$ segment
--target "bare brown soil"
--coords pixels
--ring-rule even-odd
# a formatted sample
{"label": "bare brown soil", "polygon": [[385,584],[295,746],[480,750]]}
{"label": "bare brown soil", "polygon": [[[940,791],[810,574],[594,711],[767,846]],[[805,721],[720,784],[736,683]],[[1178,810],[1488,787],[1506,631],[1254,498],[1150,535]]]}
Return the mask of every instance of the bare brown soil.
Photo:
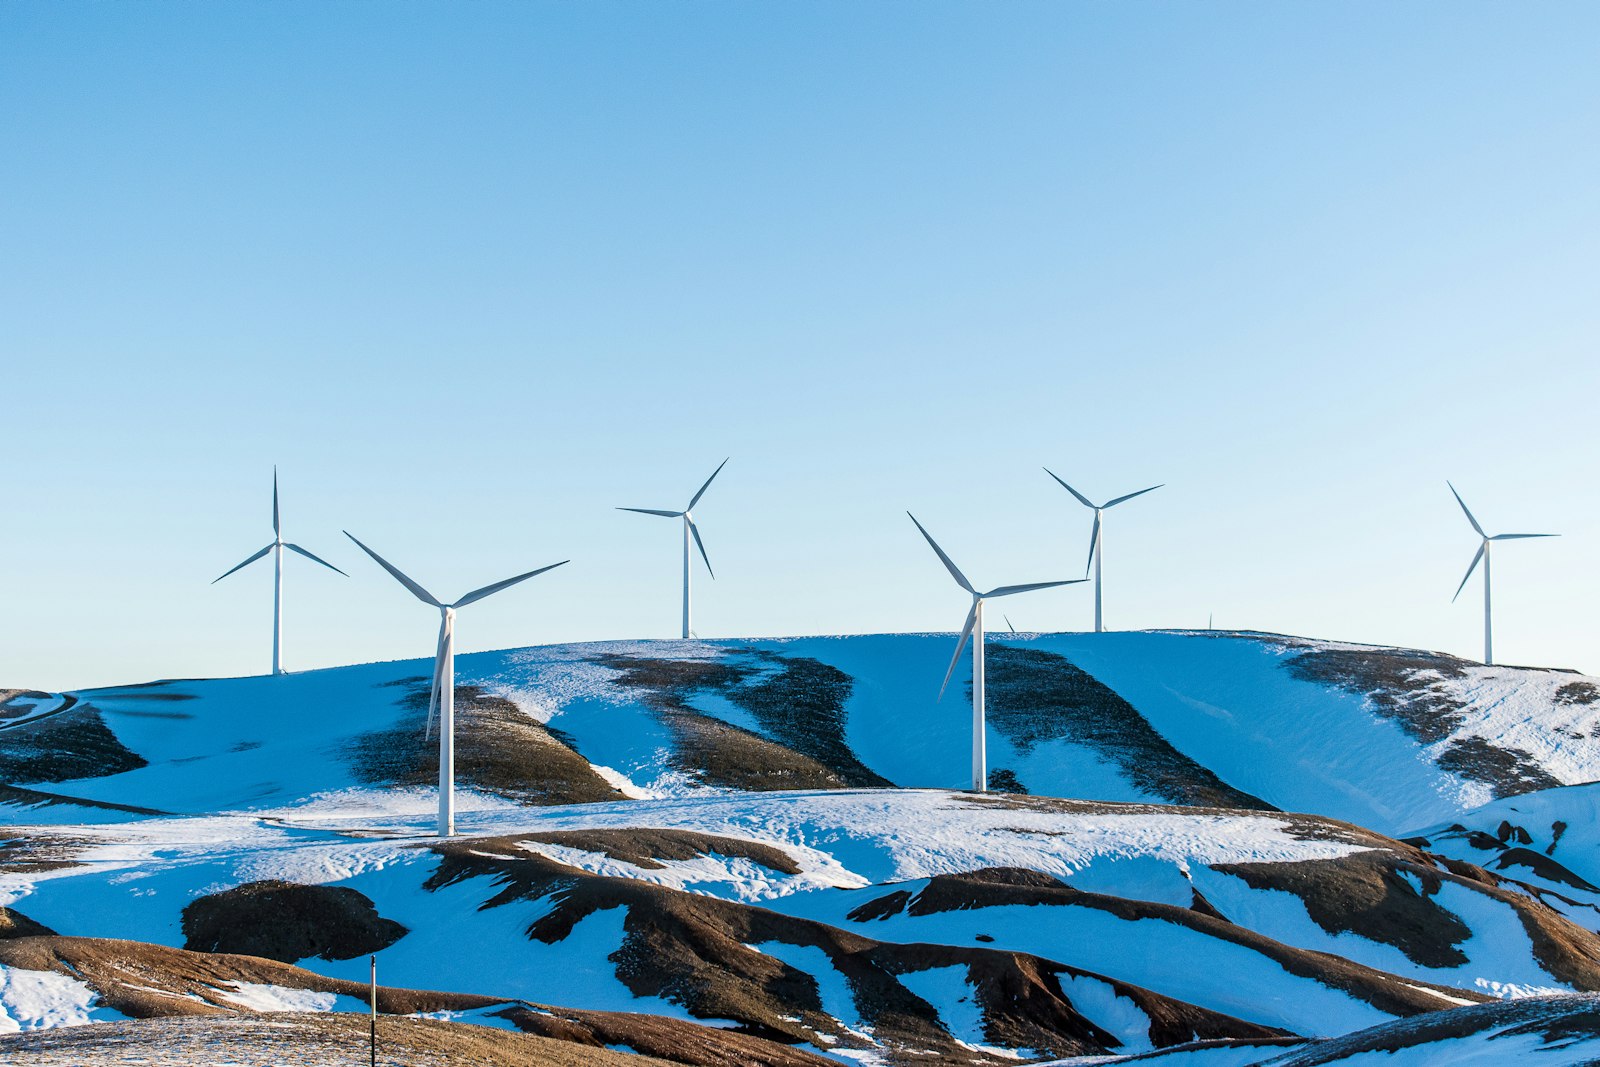
{"label": "bare brown soil", "polygon": [[[1534,1034],[1544,1039],[1539,1052],[1554,1050],[1563,1063],[1577,1063],[1566,1046],[1576,1041],[1594,1042],[1600,1031],[1600,1001],[1591,996],[1554,996],[1487,1003],[1437,1012],[1423,1017],[1398,1021],[1315,1043],[1270,1061],[1276,1067],[1314,1067],[1350,1060],[1366,1063],[1381,1058],[1374,1055],[1439,1044],[1438,1062],[1467,1062],[1464,1048],[1449,1043],[1481,1034],[1488,1040]],[[1477,1054],[1470,1062],[1489,1063],[1493,1048],[1478,1044],[1472,1049]],[[1517,1062],[1517,1052],[1507,1051],[1503,1063]],[[1595,1064],[1596,1059],[1585,1059],[1584,1064]],[[1413,1057],[1406,1062],[1425,1062]]]}
{"label": "bare brown soil", "polygon": [[0,907],[0,939],[41,936],[52,936],[56,933],[47,927],[8,907]]}
{"label": "bare brown soil", "polygon": [[[1329,954],[1295,948],[1196,909],[1080,891],[1048,875],[1029,870],[1000,868],[936,877],[915,897],[899,890],[890,898],[879,898],[852,912],[849,918],[861,922],[886,918],[902,909],[913,916],[1011,905],[1095,908],[1127,921],[1150,920],[1166,921],[1259,952],[1291,973],[1343,990],[1390,1015],[1407,1016],[1439,1009],[1441,1001],[1426,991],[1431,987],[1456,998],[1489,999],[1478,995],[1419,982],[1399,983],[1390,975]],[[1185,1040],[1224,1035],[1196,1034]]]}
{"label": "bare brown soil", "polygon": [[355,889],[269,880],[249,883],[191,901],[181,913],[186,949],[203,952],[244,954],[290,963],[309,958],[344,960],[381,951],[409,932],[403,925],[379,916],[371,900]]}
{"label": "bare brown soil", "polygon": [[[486,694],[477,686],[456,686],[455,691],[457,781],[529,805],[555,805],[624,799],[624,795],[594,771],[588,762],[510,701]],[[435,785],[438,779],[437,726],[432,741],[424,737],[430,684],[428,678],[411,678],[398,683],[409,688],[401,703],[406,713],[395,727],[362,735],[349,744],[345,755],[358,779],[367,784],[413,786]]]}
{"label": "bare brown soil", "polygon": [[[1313,860],[1290,863],[1218,865],[1215,869],[1241,875],[1255,888],[1277,888],[1300,895],[1313,919],[1328,932],[1350,931],[1396,945],[1416,962],[1461,957],[1452,947],[1471,933],[1458,918],[1426,899],[1445,880],[1467,887],[1513,908],[1532,944],[1534,956],[1548,973],[1577,990],[1600,991],[1600,936],[1576,924],[1541,900],[1531,887],[1501,878],[1478,866],[1411,850],[1396,842],[1398,855],[1359,853],[1331,860]],[[1425,894],[1417,894],[1396,877],[1403,870],[1422,880]]]}
{"label": "bare brown soil", "polygon": [[89,703],[81,703],[63,712],[20,723],[0,732],[0,784],[30,784],[109,776],[146,766],[145,759],[125,747],[107,727],[99,710]]}
{"label": "bare brown soil", "polygon": [[1556,692],[1555,697],[1556,703],[1570,705],[1586,705],[1600,702],[1600,687],[1591,682],[1580,681],[1563,684]]}
{"label": "bare brown soil", "polygon": [[[433,890],[474,878],[485,879],[486,908],[526,899],[545,899],[553,906],[527,929],[530,938],[548,943],[561,942],[584,917],[609,908],[625,907],[623,946],[611,956],[618,977],[636,995],[673,999],[697,1017],[735,1020],[753,1031],[791,1042],[818,1042],[820,1033],[836,1039],[838,1048],[864,1047],[860,1039],[823,1011],[816,979],[748,946],[776,942],[819,948],[848,982],[860,1018],[894,1059],[922,1063],[965,1063],[985,1058],[951,1039],[935,1008],[900,984],[897,975],[937,967],[964,966],[983,1010],[987,1042],[1060,1056],[1103,1054],[1118,1042],[1079,1013],[1061,987],[1059,976],[1090,973],[1025,954],[981,948],[881,943],[844,930],[713,897],[692,894],[632,880],[594,876],[523,850],[520,837],[444,843],[433,847],[443,861],[425,887]],[[1166,998],[1149,991],[1104,979],[1154,1018],[1156,1039],[1165,1043],[1206,1038],[1277,1036],[1277,1031]]]}
{"label": "bare brown soil", "polygon": [[665,869],[661,860],[684,861],[707,855],[717,855],[748,859],[776,872],[793,875],[801,874],[802,868],[786,853],[773,845],[683,830],[636,828],[619,829],[593,829],[553,832],[527,836],[524,840],[549,843],[602,854],[644,869]]}
{"label": "bare brown soil", "polygon": [[[1309,648],[1286,660],[1283,667],[1299,679],[1333,686],[1366,698],[1373,710],[1400,726],[1407,734],[1425,745],[1444,740],[1464,722],[1464,705],[1437,682],[1465,678],[1469,662],[1441,653],[1387,649],[1325,649]],[[1463,777],[1490,785],[1497,799],[1563,784],[1543,769],[1527,751],[1496,746],[1479,737],[1453,740],[1438,760],[1439,766]],[[1566,685],[1557,694],[1571,690],[1574,697],[1582,697],[1589,682]]]}
{"label": "bare brown soil", "polygon": [[[380,1038],[416,1044],[398,1062],[425,1064],[476,1063],[639,1064],[637,1057],[609,1059],[599,1046],[624,1046],[660,1056],[662,1061],[706,1067],[737,1063],[760,1067],[821,1067],[830,1062],[749,1033],[734,1032],[651,1015],[564,1009],[481,995],[377,988]],[[0,939],[0,965],[65,974],[90,984],[107,1007],[138,1020],[203,1017],[220,1023],[241,1016],[306,1023],[340,1035],[358,1029],[361,1042],[329,1049],[345,1059],[307,1059],[306,1064],[366,1062],[349,1058],[352,1047],[365,1057],[365,1015],[259,1015],[228,1000],[224,994],[236,981],[341,994],[366,1002],[369,988],[359,983],[327,978],[297,967],[253,956],[200,953],[136,942],[50,936]],[[393,1016],[487,1008],[534,1036]],[[0,1036],[0,1062],[35,1062],[5,1056],[75,1046],[41,1037],[38,1045],[8,1043],[17,1039]],[[158,1027],[154,1033],[256,1033],[247,1026],[241,1031]],[[208,1067],[212,1061],[189,1059],[201,1051],[189,1048],[170,1063]],[[48,1033],[106,1032],[106,1024]],[[460,1055],[482,1055],[489,1059],[448,1059]],[[264,1062],[292,1065],[301,1061],[272,1059]],[[441,1033],[437,1041],[411,1035]],[[93,1062],[40,1059],[39,1063]]]}
{"label": "bare brown soil", "polygon": [[1131,704],[1063,656],[1046,651],[995,643],[985,645],[987,720],[1025,755],[1040,744],[1061,739],[1089,747],[1119,770],[1123,777],[1148,794],[1176,804],[1276,810],[1270,803],[1225,784],[1216,774],[1172,747]]}
{"label": "bare brown soil", "polygon": [[[137,1064],[143,1067],[213,1067],[219,1063],[281,1067],[358,1067],[369,1062],[367,1017],[357,1015],[278,1013],[247,1016],[157,1018],[0,1036],[0,1060],[21,1067],[81,1067],[88,1064]],[[434,1020],[379,1017],[377,1063],[382,1067],[655,1067],[669,1062],[549,1038]]]}
{"label": "bare brown soil", "polygon": [[[642,700],[675,735],[674,761],[676,768],[707,783],[753,791],[887,786],[893,784],[864,766],[846,743],[844,705],[853,684],[847,675],[813,659],[783,657],[753,649],[730,652],[710,662],[607,655],[595,661],[621,672],[616,684],[641,691]],[[717,694],[749,712],[763,732],[752,732],[697,710],[693,704],[697,692]]]}

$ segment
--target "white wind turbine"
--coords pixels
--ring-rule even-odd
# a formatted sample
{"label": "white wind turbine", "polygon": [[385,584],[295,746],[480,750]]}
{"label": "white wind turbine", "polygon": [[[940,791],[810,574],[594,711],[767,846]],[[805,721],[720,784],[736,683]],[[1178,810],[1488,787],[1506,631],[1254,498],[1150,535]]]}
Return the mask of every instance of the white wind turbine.
{"label": "white wind turbine", "polygon": [[691,621],[691,585],[692,565],[691,542],[697,547],[710,575],[714,580],[714,575],[698,531],[692,517],[692,510],[720,471],[729,460],[725,459],[694,495],[684,511],[675,511],[634,508],[616,508],[620,510],[662,517],[681,518],[683,525],[683,589],[682,636],[686,640],[692,636]]}
{"label": "white wind turbine", "polygon": [[1118,497],[1097,506],[1045,467],[1046,472],[1081,503],[1095,512],[1088,558],[1085,569],[1087,574],[1090,563],[1094,565],[1095,600],[1095,632],[1103,632],[1102,595],[1102,551],[1103,547],[1102,512],[1116,505],[1163,486],[1157,485]]}
{"label": "white wind turbine", "polygon": [[272,674],[283,674],[281,650],[282,634],[283,550],[288,549],[341,574],[347,576],[343,571],[296,544],[284,542],[281,535],[281,528],[277,474],[274,466],[272,522],[275,540],[214,580],[211,584],[215,584],[224,578],[256,561],[271,551],[274,555],[275,576],[274,587],[274,613],[272,659]]}
{"label": "white wind turbine", "polygon": [[429,704],[428,733],[430,737],[436,707],[440,725],[438,836],[446,837],[454,834],[454,622],[456,610],[570,561],[562,561],[477,589],[448,604],[441,601],[346,531],[348,537],[422,602],[440,609],[441,621]]}
{"label": "white wind turbine", "polygon": [[941,700],[969,638],[973,640],[972,667],[972,791],[985,792],[987,787],[985,718],[985,696],[983,607],[985,599],[1084,582],[1086,579],[1003,586],[984,592],[977,591],[917,520],[908,512],[909,516],[958,584],[972,596],[972,606],[967,616],[954,654],[940,689],[939,698]]}
{"label": "white wind turbine", "polygon": [[1475,531],[1481,538],[1481,544],[1452,600],[1457,598],[1481,560],[1484,571],[1484,665],[1492,665],[1491,568],[1490,545],[1496,541],[1560,536],[1553,534],[1513,534],[1487,535],[1452,485],[1447,481],[1448,486]]}

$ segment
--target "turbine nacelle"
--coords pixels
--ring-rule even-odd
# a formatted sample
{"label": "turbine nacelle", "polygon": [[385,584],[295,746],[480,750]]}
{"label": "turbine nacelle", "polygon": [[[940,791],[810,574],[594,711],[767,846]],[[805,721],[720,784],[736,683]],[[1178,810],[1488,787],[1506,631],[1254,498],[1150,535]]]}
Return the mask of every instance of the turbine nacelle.
{"label": "turbine nacelle", "polygon": [[1446,482],[1471,526],[1481,539],[1479,547],[1473,558],[1465,575],[1452,598],[1452,603],[1456,600],[1487,553],[1491,542],[1507,540],[1555,537],[1561,536],[1557,534],[1535,534],[1519,533],[1488,535],[1454,488],[1453,484]]}
{"label": "turbine nacelle", "polygon": [[[1086,579],[1007,585],[984,591],[978,591],[914,516],[907,511],[908,515],[938,556],[957,583],[972,596],[972,606],[966,618],[958,640],[958,644],[940,688],[939,697],[941,701],[961,656],[980,618],[982,603],[988,599],[1013,595],[1025,592],[1081,583]],[[975,646],[975,656],[979,654]]]}

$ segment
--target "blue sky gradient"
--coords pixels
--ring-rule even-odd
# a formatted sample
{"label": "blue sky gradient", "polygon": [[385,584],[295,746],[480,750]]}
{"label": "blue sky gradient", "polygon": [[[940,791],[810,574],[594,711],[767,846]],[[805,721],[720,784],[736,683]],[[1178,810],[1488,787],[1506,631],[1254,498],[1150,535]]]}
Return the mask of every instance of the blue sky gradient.
{"label": "blue sky gradient", "polygon": [[[734,457],[697,512],[719,579],[701,584],[696,627],[707,636],[953,629],[966,605],[903,513],[911,508],[980,586],[1080,576],[1090,516],[1039,469],[1047,464],[1091,497],[1168,484],[1109,516],[1106,621],[1119,628],[1218,625],[1481,653],[1478,587],[1449,602],[1476,545],[1444,484],[1450,477],[1491,531],[1559,531],[1561,540],[1512,544],[1496,556],[1497,659],[1599,671],[1600,511],[1593,494],[1600,327],[1600,8],[1586,4],[788,3],[17,3],[0,6],[0,332],[7,412],[0,564],[0,684],[57,687],[266,669],[271,567],[206,583],[268,540],[271,465],[282,470],[287,536],[352,572],[351,580],[290,562],[286,662],[301,668],[431,653],[435,620],[338,534],[345,527],[444,597],[568,556],[573,564],[462,613],[460,648],[676,634],[679,542],[672,527],[613,507],[679,507],[723,456]],[[1085,629],[1093,618],[1085,586],[1021,597],[1005,607],[1020,629]]]}

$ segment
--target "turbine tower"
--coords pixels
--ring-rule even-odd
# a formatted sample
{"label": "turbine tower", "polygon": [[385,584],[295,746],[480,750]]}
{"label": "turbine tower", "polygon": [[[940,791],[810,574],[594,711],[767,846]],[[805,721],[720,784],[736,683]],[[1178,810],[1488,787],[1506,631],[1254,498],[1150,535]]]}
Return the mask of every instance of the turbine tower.
{"label": "turbine tower", "polygon": [[1447,485],[1465,514],[1470,524],[1481,539],[1480,546],[1452,600],[1455,601],[1481,560],[1483,564],[1484,576],[1484,665],[1492,665],[1491,565],[1490,548],[1493,541],[1560,536],[1553,534],[1513,534],[1487,535],[1452,485],[1447,480]]}
{"label": "turbine tower", "polygon": [[441,619],[429,705],[428,733],[430,737],[436,708],[440,725],[438,837],[454,835],[454,619],[458,609],[570,561],[561,561],[475,590],[448,604],[442,602],[345,530],[349,538],[421,601],[439,609]]}
{"label": "turbine tower", "polygon": [[714,580],[714,575],[700,535],[692,517],[692,510],[702,497],[711,483],[728,461],[724,460],[694,495],[685,509],[680,511],[633,508],[616,508],[620,510],[662,517],[681,518],[683,525],[683,585],[682,638],[687,639],[692,636],[691,617],[691,585],[692,565],[691,542],[697,547],[710,575]]}
{"label": "turbine tower", "polygon": [[1102,514],[1107,509],[1161,487],[1157,485],[1118,497],[1097,506],[1045,467],[1046,472],[1081,503],[1094,511],[1094,520],[1085,571],[1087,575],[1090,563],[1094,568],[1094,581],[1095,633],[1103,632],[1102,593],[1102,551],[1103,547]]}
{"label": "turbine tower", "polygon": [[972,596],[972,605],[967,616],[954,654],[940,689],[939,698],[941,700],[969,638],[973,638],[972,669],[972,746],[971,789],[976,792],[985,792],[987,787],[984,691],[985,687],[983,606],[986,599],[1082,582],[1086,579],[1003,586],[984,592],[977,591],[921,524],[908,512],[909,516],[958,584]]}
{"label": "turbine tower", "polygon": [[281,528],[277,474],[274,466],[272,520],[275,540],[211,582],[215,585],[224,578],[256,561],[271,551],[274,555],[275,578],[274,583],[274,611],[272,657],[272,673],[276,675],[284,673],[281,654],[282,638],[283,550],[288,549],[341,574],[347,576],[343,571],[296,544],[284,542],[281,535]]}

